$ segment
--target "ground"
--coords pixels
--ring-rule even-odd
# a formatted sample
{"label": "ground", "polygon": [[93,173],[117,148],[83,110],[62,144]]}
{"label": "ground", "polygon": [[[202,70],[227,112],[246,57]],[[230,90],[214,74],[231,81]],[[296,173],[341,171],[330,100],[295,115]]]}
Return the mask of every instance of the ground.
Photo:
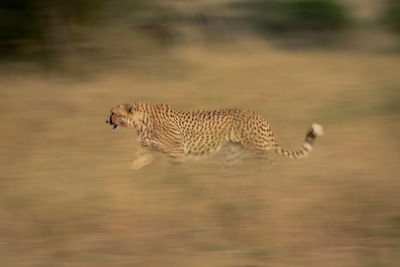
{"label": "ground", "polygon": [[[143,67],[130,72],[112,71],[85,79],[63,78],[52,74],[8,73],[0,77],[0,113],[2,125],[0,143],[0,266],[60,266],[339,266],[396,266],[400,260],[399,144],[400,128],[399,112],[399,54],[354,49],[289,51],[272,47],[261,41],[244,41],[227,45],[189,45],[169,52],[168,61],[153,58]],[[325,135],[317,141],[311,156],[302,160],[288,160],[277,157],[272,160],[243,160],[237,167],[223,168],[215,158],[175,165],[162,158],[151,166],[138,171],[131,171],[130,164],[137,147],[134,130],[122,129],[113,132],[104,122],[113,105],[137,100],[169,104],[181,109],[211,109],[234,106],[247,107],[259,112],[270,122],[279,142],[289,148],[301,146],[306,130],[315,121],[324,126]]]}

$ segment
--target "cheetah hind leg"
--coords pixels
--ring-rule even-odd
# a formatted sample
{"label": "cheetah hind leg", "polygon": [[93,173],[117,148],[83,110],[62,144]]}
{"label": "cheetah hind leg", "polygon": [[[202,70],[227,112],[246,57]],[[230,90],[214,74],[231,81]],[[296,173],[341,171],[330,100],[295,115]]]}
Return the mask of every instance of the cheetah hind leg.
{"label": "cheetah hind leg", "polygon": [[132,166],[131,164],[132,169],[137,170],[143,167],[148,165],[154,161],[154,157],[153,153],[149,150],[142,148],[140,148],[135,154],[135,159],[132,163]]}
{"label": "cheetah hind leg", "polygon": [[276,162],[277,158],[277,154],[271,151],[256,151],[255,154],[256,158],[261,159],[259,160],[267,161],[271,163],[272,163]]}
{"label": "cheetah hind leg", "polygon": [[229,142],[222,147],[223,160],[222,161],[223,165],[228,167],[236,165],[239,161],[240,156],[241,156],[244,151],[244,149],[242,145],[238,143]]}
{"label": "cheetah hind leg", "polygon": [[188,159],[187,156],[180,152],[176,152],[178,153],[169,153],[168,155],[173,163],[178,164],[182,164],[186,163]]}

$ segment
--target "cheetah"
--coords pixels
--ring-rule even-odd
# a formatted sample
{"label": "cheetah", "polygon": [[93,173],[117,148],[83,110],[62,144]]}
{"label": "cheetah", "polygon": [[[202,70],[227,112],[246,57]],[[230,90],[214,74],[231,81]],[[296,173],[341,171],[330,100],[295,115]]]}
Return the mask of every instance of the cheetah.
{"label": "cheetah", "polygon": [[291,159],[307,157],[312,150],[314,141],[323,134],[322,126],[314,123],[306,135],[304,143],[298,150],[294,151],[285,149],[277,143],[268,122],[259,113],[243,108],[231,108],[208,111],[179,111],[166,104],[149,104],[141,102],[136,102],[132,104],[121,104],[112,108],[110,115],[106,122],[111,125],[114,130],[119,127],[132,128],[136,129],[139,146],[135,159],[132,163],[132,169],[139,169],[153,162],[154,158],[153,151],[164,153],[180,162],[185,162],[188,158],[206,155],[215,152],[222,151],[225,157],[225,162],[234,162],[243,151],[253,151],[261,154],[270,151]]}

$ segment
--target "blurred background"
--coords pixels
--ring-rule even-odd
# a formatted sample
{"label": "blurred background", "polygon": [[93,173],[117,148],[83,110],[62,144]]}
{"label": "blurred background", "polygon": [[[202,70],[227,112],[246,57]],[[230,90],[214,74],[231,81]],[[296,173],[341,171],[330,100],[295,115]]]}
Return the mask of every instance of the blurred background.
{"label": "blurred background", "polygon": [[[400,141],[400,0],[158,0],[18,0],[1,0],[0,5],[0,206],[0,266],[235,266],[398,266],[400,259]],[[265,160],[246,157],[236,167],[223,168],[217,156],[174,166],[161,154],[154,165],[132,172],[130,165],[137,147],[135,130],[121,129],[114,132],[104,123],[113,105],[139,100],[154,103],[166,103],[183,110],[212,109],[237,106],[247,107],[259,112],[270,122],[279,142],[288,149],[301,146],[306,130],[315,122],[322,124],[326,133],[316,144],[313,152],[307,159],[292,161],[274,156]]]}

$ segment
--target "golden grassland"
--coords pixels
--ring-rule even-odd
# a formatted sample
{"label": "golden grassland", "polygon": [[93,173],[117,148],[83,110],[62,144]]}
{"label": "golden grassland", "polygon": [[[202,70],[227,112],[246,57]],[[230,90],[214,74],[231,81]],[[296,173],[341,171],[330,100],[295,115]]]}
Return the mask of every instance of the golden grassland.
{"label": "golden grassland", "polygon": [[[5,74],[0,77],[0,115],[1,119],[0,166],[0,266],[313,266],[396,266],[400,260],[400,197],[399,163],[400,108],[400,58],[398,54],[345,50],[286,51],[272,48],[261,42],[241,42],[228,45],[192,45],[171,49],[168,56],[143,58],[134,67],[123,72],[115,70],[83,80],[44,74]],[[262,113],[271,123],[278,140],[289,149],[300,146],[306,131],[313,122],[322,123],[326,133],[316,144],[314,151],[308,158],[296,162],[277,157],[267,160],[245,158],[238,166],[223,168],[217,156],[176,166],[161,155],[156,163],[139,171],[129,170],[136,146],[134,130],[123,129],[113,132],[105,123],[110,108],[117,104],[137,100],[169,104],[181,109],[211,109],[233,106],[244,106]]]}

